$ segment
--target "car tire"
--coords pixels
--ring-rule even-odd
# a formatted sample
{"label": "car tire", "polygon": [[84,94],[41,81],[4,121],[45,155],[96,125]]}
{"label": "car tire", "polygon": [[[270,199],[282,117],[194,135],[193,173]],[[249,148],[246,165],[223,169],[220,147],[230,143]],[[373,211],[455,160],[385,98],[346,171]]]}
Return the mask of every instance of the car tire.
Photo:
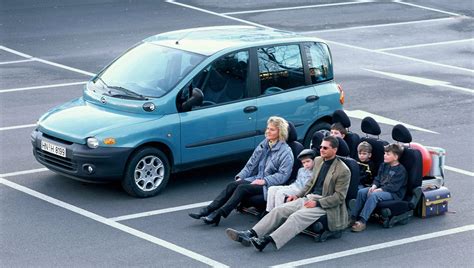
{"label": "car tire", "polygon": [[125,174],[122,180],[122,186],[125,191],[132,196],[143,198],[148,197],[155,196],[165,188],[169,180],[170,174],[170,166],[169,161],[165,154],[159,149],[152,147],[145,147],[135,152],[130,158],[127,164]]}
{"label": "car tire", "polygon": [[330,130],[330,124],[326,122],[317,122],[308,130],[303,141],[303,144],[304,148],[310,148],[311,140],[315,132],[322,130]]}

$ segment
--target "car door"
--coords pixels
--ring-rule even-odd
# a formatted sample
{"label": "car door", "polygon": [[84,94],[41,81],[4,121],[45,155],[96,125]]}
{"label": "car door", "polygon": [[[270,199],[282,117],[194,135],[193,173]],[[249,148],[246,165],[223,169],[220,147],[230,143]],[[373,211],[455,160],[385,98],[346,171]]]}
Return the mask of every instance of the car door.
{"label": "car door", "polygon": [[[257,55],[259,74],[258,81],[260,85],[260,91],[257,100],[257,129],[262,131],[266,128],[266,122],[269,117],[275,115],[280,116],[295,124],[298,135],[298,139],[303,139],[306,132],[310,126],[314,119],[318,117],[319,105],[317,91],[311,84],[309,76],[304,74],[309,71],[307,67],[303,65],[303,58],[301,53],[302,47],[300,44],[285,44],[258,48],[256,51]],[[259,139],[263,138],[263,131]]]}
{"label": "car door", "polygon": [[192,86],[201,89],[204,96],[202,105],[195,107],[190,111],[180,113],[181,127],[181,158],[183,164],[197,162],[203,162],[215,160],[221,160],[225,157],[235,157],[242,153],[251,152],[255,146],[256,124],[256,98],[250,98],[248,92],[248,74],[249,52],[245,50],[225,55],[217,59],[203,70],[193,79]]}

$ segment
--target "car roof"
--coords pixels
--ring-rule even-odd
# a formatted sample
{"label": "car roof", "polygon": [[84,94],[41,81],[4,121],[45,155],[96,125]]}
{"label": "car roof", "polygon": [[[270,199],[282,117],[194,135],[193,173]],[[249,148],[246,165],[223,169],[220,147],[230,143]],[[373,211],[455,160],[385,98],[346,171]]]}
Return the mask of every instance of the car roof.
{"label": "car roof", "polygon": [[213,27],[208,27],[194,28],[168,32],[149,37],[142,41],[188,51],[208,56],[225,49],[230,48],[235,48],[264,45],[289,42],[300,42],[317,41],[321,42],[321,40],[314,38],[302,36],[292,32],[276,30],[272,29],[252,26],[217,26]]}

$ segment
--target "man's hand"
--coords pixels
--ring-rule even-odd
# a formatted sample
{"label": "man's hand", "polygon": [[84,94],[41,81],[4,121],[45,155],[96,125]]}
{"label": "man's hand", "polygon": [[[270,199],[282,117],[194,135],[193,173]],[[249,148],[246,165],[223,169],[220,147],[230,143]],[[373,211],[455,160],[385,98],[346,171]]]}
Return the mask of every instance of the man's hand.
{"label": "man's hand", "polygon": [[370,194],[375,190],[377,189],[377,186],[375,185],[373,185],[369,188],[368,193],[369,194]]}
{"label": "man's hand", "polygon": [[313,200],[309,200],[305,202],[304,205],[306,208],[312,208],[316,207],[317,202]]}
{"label": "man's hand", "polygon": [[257,179],[253,181],[252,180],[251,184],[256,185],[265,185],[265,183],[266,183],[264,179]]}
{"label": "man's hand", "polygon": [[288,197],[287,195],[286,202],[290,202],[295,200],[299,198],[295,195],[289,195]]}
{"label": "man's hand", "polygon": [[379,188],[376,189],[372,191],[374,192],[383,192],[383,189]]}

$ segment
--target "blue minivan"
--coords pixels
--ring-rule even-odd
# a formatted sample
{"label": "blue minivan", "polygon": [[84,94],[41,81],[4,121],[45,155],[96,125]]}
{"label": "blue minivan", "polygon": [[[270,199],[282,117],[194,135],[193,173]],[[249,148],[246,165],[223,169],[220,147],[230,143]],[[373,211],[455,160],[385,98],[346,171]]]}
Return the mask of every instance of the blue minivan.
{"label": "blue minivan", "polygon": [[39,119],[37,127],[31,134],[34,155],[39,162],[53,171],[72,178],[88,181],[100,181],[121,180],[124,189],[133,196],[146,197],[155,195],[165,188],[171,173],[183,170],[248,156],[263,138],[267,119],[273,115],[281,116],[292,122],[296,127],[298,138],[308,148],[313,133],[321,129],[328,129],[332,113],[343,106],[344,92],[334,81],[331,55],[328,46],[319,39],[301,36],[294,33],[247,26],[224,26],[189,29],[160,34],[147,38],[130,49],[107,66],[87,83],[82,96],[50,110]]}

